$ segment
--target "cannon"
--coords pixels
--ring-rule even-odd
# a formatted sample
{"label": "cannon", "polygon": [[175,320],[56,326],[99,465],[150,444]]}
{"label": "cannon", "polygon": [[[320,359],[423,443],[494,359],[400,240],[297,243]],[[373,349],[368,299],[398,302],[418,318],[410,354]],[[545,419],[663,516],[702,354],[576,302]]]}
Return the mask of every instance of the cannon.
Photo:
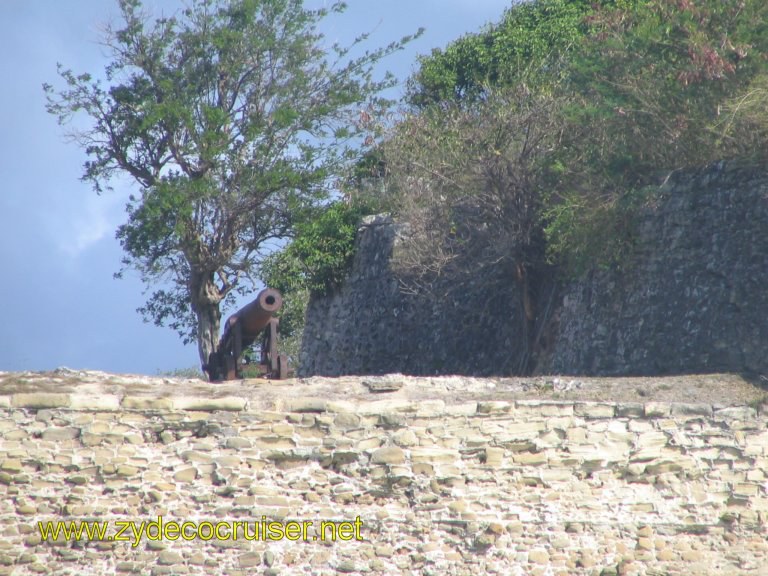
{"label": "cannon", "polygon": [[204,368],[211,380],[231,380],[242,378],[240,358],[244,350],[261,337],[261,361],[258,366],[263,375],[268,378],[281,379],[287,378],[288,373],[287,357],[277,351],[279,320],[273,316],[282,308],[282,297],[279,291],[271,288],[266,288],[257,295],[256,299],[242,308],[227,319],[217,351],[212,353],[208,363]]}

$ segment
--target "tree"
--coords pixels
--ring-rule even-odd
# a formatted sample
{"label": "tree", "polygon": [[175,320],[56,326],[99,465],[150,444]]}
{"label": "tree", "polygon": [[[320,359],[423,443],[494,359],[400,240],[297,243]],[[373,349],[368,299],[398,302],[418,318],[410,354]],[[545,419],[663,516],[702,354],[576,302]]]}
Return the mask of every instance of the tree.
{"label": "tree", "polygon": [[587,33],[586,16],[602,4],[614,4],[612,0],[536,0],[514,4],[506,10],[500,21],[475,34],[469,34],[449,44],[444,50],[434,49],[430,55],[419,58],[419,70],[409,79],[406,99],[417,109],[440,102],[471,102],[484,98],[488,90],[525,82],[530,90],[538,87],[546,91],[566,74],[568,58]]}
{"label": "tree", "polygon": [[394,82],[391,74],[376,82],[371,74],[374,63],[403,46],[412,36],[352,59],[348,53],[368,36],[362,34],[350,47],[331,46],[335,59],[331,63],[315,25],[330,12],[342,12],[344,3],[336,3],[328,10],[304,10],[301,0],[195,0],[177,17],[156,19],[152,24],[138,0],[118,0],[123,22],[119,28],[107,27],[105,40],[112,62],[105,69],[108,88],[89,74],[78,74],[58,66],[66,87],[59,91],[46,84],[47,110],[63,123],[82,111],[92,121],[89,128],[72,132],[72,137],[88,153],[83,176],[100,194],[116,174],[128,175],[141,189],[127,202],[127,220],[116,232],[125,253],[122,270],[137,269],[146,284],[171,283],[155,291],[140,310],[146,320],[175,328],[188,344],[196,339],[204,367],[217,349],[222,303],[243,289],[272,240],[288,236],[297,217],[326,197],[329,180],[354,155],[357,138],[365,128],[362,115],[375,115],[388,103],[377,95]]}
{"label": "tree", "polygon": [[562,109],[569,103],[562,98],[533,93],[523,85],[488,90],[483,100],[472,105],[452,103],[426,107],[416,114],[406,116],[382,147],[387,171],[385,176],[398,213],[408,226],[399,238],[393,258],[393,266],[405,291],[441,302],[458,301],[460,294],[481,281],[488,294],[507,294],[514,285],[520,300],[520,330],[524,360],[516,369],[523,373],[528,370],[535,345],[535,322],[542,317],[546,294],[539,289],[546,267],[544,237],[542,229],[543,186],[546,169],[560,141],[564,123]]}

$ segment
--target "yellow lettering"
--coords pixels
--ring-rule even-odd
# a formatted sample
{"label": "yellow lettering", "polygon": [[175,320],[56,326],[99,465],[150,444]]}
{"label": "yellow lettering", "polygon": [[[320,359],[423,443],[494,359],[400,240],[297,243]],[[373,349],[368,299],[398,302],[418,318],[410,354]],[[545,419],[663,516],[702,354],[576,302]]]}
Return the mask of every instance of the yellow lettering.
{"label": "yellow lettering", "polygon": [[279,522],[270,522],[268,525],[268,539],[274,541],[282,540],[284,536],[283,525]]}
{"label": "yellow lettering", "polygon": [[338,528],[338,533],[339,539],[343,541],[347,541],[351,540],[354,536],[354,525],[350,522],[340,522]]}
{"label": "yellow lettering", "polygon": [[[195,540],[196,533],[195,528],[195,523],[187,521],[181,525],[182,533],[182,538],[187,541]],[[192,527],[192,531],[191,535],[187,533],[187,528]]]}
{"label": "yellow lettering", "polygon": [[180,529],[178,523],[171,521],[163,526],[163,532],[165,539],[169,540],[174,541],[178,539],[180,534],[179,531]]}
{"label": "yellow lettering", "polygon": [[[227,522],[218,522],[215,526],[215,535],[216,539],[220,541],[229,539],[229,526]],[[227,528],[227,534],[223,536],[220,533],[220,528]]]}

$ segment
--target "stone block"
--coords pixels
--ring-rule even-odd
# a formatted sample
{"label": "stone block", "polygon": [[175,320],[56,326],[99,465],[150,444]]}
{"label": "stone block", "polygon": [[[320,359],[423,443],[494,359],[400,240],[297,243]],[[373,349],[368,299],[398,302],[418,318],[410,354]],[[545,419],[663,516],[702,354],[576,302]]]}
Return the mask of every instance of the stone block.
{"label": "stone block", "polygon": [[734,420],[740,421],[753,420],[757,417],[757,413],[755,409],[749,406],[738,406],[734,407],[728,407],[715,410],[713,416],[715,420],[723,420],[727,421]]}
{"label": "stone block", "polygon": [[512,461],[516,464],[526,466],[539,466],[547,463],[547,456],[546,452],[521,452],[519,453],[513,453],[511,456]]}
{"label": "stone block", "polygon": [[361,417],[353,413],[347,412],[343,412],[336,415],[333,422],[336,427],[344,429],[352,429],[360,427],[361,423]]}
{"label": "stone block", "polygon": [[300,397],[296,398],[286,398],[285,401],[284,408],[286,411],[299,413],[312,412],[318,413],[326,411],[327,400],[321,398],[307,397]]}
{"label": "stone block", "polygon": [[445,402],[442,400],[424,400],[415,402],[416,408],[416,417],[431,418],[440,416],[445,413]]}
{"label": "stone block", "polygon": [[708,418],[712,416],[713,412],[713,408],[712,405],[703,403],[676,403],[671,405],[671,415],[678,418],[683,417],[704,417]]}
{"label": "stone block", "polygon": [[392,435],[392,441],[397,445],[403,447],[407,447],[414,446],[418,443],[418,439],[416,435],[412,429],[405,429],[399,430]]}
{"label": "stone block", "polygon": [[180,470],[173,474],[174,481],[187,483],[192,482],[198,477],[198,472],[196,468],[192,467],[188,467]]}
{"label": "stone block", "polygon": [[484,449],[483,457],[484,463],[489,466],[496,467],[500,467],[502,464],[504,459],[505,451],[503,448],[493,447],[488,447]]}
{"label": "stone block", "polygon": [[460,460],[460,456],[458,452],[454,450],[437,448],[412,448],[410,451],[410,457],[412,462],[417,463],[427,463],[436,464],[451,463]]}
{"label": "stone block", "polygon": [[622,418],[639,418],[645,416],[645,408],[644,404],[637,402],[621,402],[616,404],[616,416]]}
{"label": "stone block", "polygon": [[541,565],[549,564],[550,560],[550,555],[546,550],[542,549],[534,549],[528,552],[528,561],[535,564],[543,564]]}
{"label": "stone block", "polygon": [[447,404],[444,408],[444,414],[451,416],[470,416],[475,415],[478,411],[478,402],[465,402],[457,404]]}
{"label": "stone block", "polygon": [[70,406],[70,394],[42,392],[37,393],[16,393],[11,396],[11,406],[16,408],[39,409],[66,408]]}
{"label": "stone block", "polygon": [[52,441],[58,441],[71,440],[77,438],[80,434],[80,429],[72,427],[52,427],[43,431],[41,436],[43,440]]}
{"label": "stone block", "polygon": [[509,421],[503,426],[503,430],[493,436],[497,444],[502,445],[509,442],[514,442],[522,440],[531,440],[538,437],[541,431],[546,430],[546,423],[543,421],[531,421],[527,422]]}
{"label": "stone block", "polygon": [[574,414],[581,417],[593,419],[602,418],[613,418],[615,414],[615,404],[611,403],[601,403],[579,402],[574,404]]}
{"label": "stone block", "polygon": [[336,413],[353,413],[357,411],[357,404],[349,401],[337,400],[331,400],[329,399],[326,404],[325,408],[327,412]]}
{"label": "stone block", "polygon": [[670,415],[671,411],[671,404],[666,402],[647,402],[645,405],[645,418],[653,418],[666,417]]}
{"label": "stone block", "polygon": [[388,399],[379,401],[361,402],[357,408],[357,413],[363,415],[383,415],[391,413],[404,412],[414,412],[417,408],[418,403],[415,403],[407,399]]}
{"label": "stone block", "polygon": [[512,403],[503,401],[481,401],[477,403],[477,414],[485,414],[508,413],[512,408]]}
{"label": "stone block", "polygon": [[389,464],[389,465],[405,463],[405,452],[399,447],[393,446],[376,449],[371,456],[371,463],[376,464]]}
{"label": "stone block", "polygon": [[172,400],[169,398],[159,398],[148,396],[125,396],[121,402],[121,408],[131,410],[172,410]]}
{"label": "stone block", "polygon": [[172,408],[176,410],[209,412],[220,411],[243,411],[246,406],[246,399],[241,397],[230,396],[218,398],[210,398],[187,396],[189,397],[173,397],[171,400]]}
{"label": "stone block", "polygon": [[14,458],[7,458],[0,461],[0,470],[7,472],[14,473],[22,471],[22,463],[20,459]]}
{"label": "stone block", "polygon": [[101,411],[116,411],[120,409],[120,397],[116,395],[106,394],[99,394],[95,395],[89,394],[70,394],[70,408],[74,410]]}

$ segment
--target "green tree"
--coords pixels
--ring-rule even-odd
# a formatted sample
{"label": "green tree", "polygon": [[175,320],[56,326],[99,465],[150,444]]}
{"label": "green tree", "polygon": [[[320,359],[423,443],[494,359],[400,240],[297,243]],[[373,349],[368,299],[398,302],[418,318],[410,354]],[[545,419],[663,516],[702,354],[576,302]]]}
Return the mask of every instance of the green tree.
{"label": "green tree", "polygon": [[724,106],[734,98],[738,100],[755,76],[768,70],[768,5],[761,0],[730,1],[710,0],[650,0],[630,6],[596,10],[588,20],[589,35],[571,66],[571,85],[581,98],[581,105],[575,117],[579,124],[591,127],[585,138],[580,134],[581,148],[590,147],[589,164],[603,167],[612,177],[613,185],[629,187],[646,184],[658,175],[682,167],[700,164],[749,151],[737,143],[724,122]]}
{"label": "green tree", "polygon": [[567,88],[574,103],[566,112],[570,122],[550,167],[547,231],[550,255],[576,275],[597,265],[622,265],[631,262],[637,208],[653,201],[653,192],[673,171],[728,158],[766,157],[766,130],[759,117],[765,113],[766,94],[764,78],[768,77],[768,5],[761,0],[728,1],[714,0],[648,0],[598,8],[587,17],[588,32],[579,48],[570,57]]}
{"label": "green tree", "polygon": [[328,10],[306,10],[300,0],[195,0],[175,18],[148,19],[139,0],[118,0],[123,23],[107,30],[105,44],[112,54],[106,70],[107,88],[89,74],[77,74],[58,65],[65,86],[59,91],[47,84],[48,110],[63,123],[79,112],[89,117],[90,127],[71,133],[88,155],[83,177],[100,193],[115,175],[129,175],[140,188],[127,205],[127,220],[116,233],[125,252],[122,271],[136,269],[146,284],[162,284],[139,310],[147,320],[176,329],[186,342],[197,340],[200,359],[204,366],[218,346],[222,303],[244,288],[271,240],[289,235],[296,217],[327,196],[328,181],[354,154],[362,130],[360,106],[374,115],[388,103],[376,95],[394,83],[391,74],[376,82],[371,66],[409,41],[412,36],[354,58],[348,52],[367,37],[363,34],[350,47],[331,46],[332,58],[315,26],[330,12],[342,12],[344,3],[336,3]]}
{"label": "green tree", "polygon": [[609,0],[537,0],[517,3],[508,8],[499,22],[489,26],[478,33],[470,34],[450,43],[445,49],[434,49],[431,54],[420,58],[418,71],[409,79],[407,97],[409,104],[419,108],[441,102],[472,102],[484,98],[488,90],[525,82],[530,89],[537,87],[545,91],[562,80],[567,71],[569,57],[586,35],[588,28],[586,17],[599,5],[616,3]]}

